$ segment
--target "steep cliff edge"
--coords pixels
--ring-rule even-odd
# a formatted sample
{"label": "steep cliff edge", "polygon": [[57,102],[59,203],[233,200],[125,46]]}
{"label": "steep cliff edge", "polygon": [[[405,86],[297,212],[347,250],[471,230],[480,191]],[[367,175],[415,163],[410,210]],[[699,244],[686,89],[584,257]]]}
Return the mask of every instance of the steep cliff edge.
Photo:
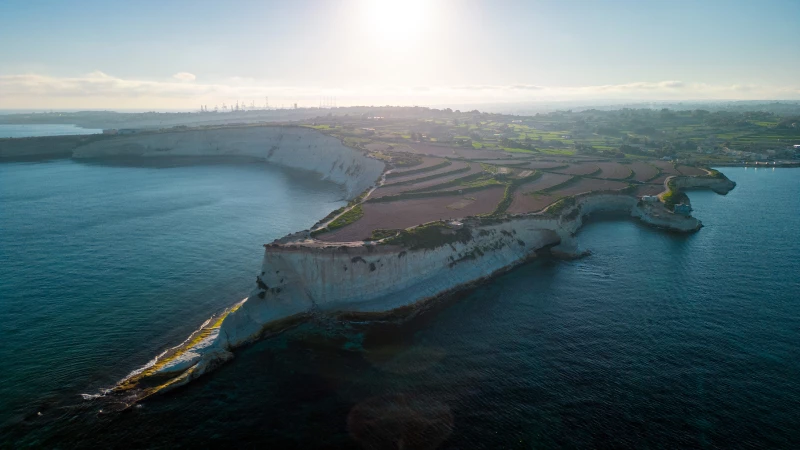
{"label": "steep cliff edge", "polygon": [[[554,246],[570,249],[575,247],[573,239],[586,217],[598,212],[613,212],[640,220],[654,226],[680,232],[694,232],[702,226],[696,218],[672,213],[662,204],[644,202],[631,195],[617,191],[587,193],[563,199],[541,213],[498,217],[472,217],[456,223],[437,222],[408,229],[395,236],[377,242],[335,243],[316,241],[305,231],[266,244],[262,266],[250,296],[219,316],[209,321],[181,345],[163,354],[122,381],[113,391],[117,392],[134,391],[134,401],[184,384],[231,358],[234,349],[316,314],[324,314],[339,317],[380,318],[414,315],[436,299],[494,276],[538,256],[537,251]],[[729,180],[708,176],[690,182],[678,176],[671,186],[683,189],[706,188],[725,193],[736,185]]]}
{"label": "steep cliff edge", "polygon": [[191,129],[183,131],[148,133],[117,137],[87,144],[77,147],[71,155],[76,158],[140,157],[149,158],[184,156],[243,156],[255,158],[286,167],[311,171],[345,187],[349,198],[354,197],[375,183],[385,168],[384,162],[367,157],[363,153],[344,145],[337,139],[308,128],[296,126],[251,126],[242,128]]}

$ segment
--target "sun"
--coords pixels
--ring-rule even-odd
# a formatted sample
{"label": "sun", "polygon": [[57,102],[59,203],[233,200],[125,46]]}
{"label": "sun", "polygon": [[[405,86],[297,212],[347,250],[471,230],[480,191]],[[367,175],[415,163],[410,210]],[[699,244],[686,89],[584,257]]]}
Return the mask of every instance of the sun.
{"label": "sun", "polygon": [[433,0],[363,0],[362,5],[363,14],[362,19],[370,39],[374,39],[376,43],[396,48],[402,47],[419,40],[424,34],[433,12],[431,6]]}

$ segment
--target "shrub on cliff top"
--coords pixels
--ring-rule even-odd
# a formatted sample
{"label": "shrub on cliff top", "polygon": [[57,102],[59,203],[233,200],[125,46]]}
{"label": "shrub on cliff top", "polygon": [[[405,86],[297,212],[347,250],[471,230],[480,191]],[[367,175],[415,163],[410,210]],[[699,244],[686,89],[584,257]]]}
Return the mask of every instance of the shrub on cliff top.
{"label": "shrub on cliff top", "polygon": [[341,228],[354,222],[361,218],[363,216],[363,212],[362,205],[358,204],[337,218],[333,221],[327,226],[328,230],[333,230]]}
{"label": "shrub on cliff top", "polygon": [[471,231],[466,227],[455,230],[448,226],[443,222],[435,222],[401,231],[395,236],[389,238],[382,242],[391,245],[401,245],[411,250],[424,249],[432,249],[457,242],[465,243],[472,239]]}
{"label": "shrub on cliff top", "polygon": [[568,196],[560,199],[547,208],[545,212],[551,215],[557,216],[567,209],[575,205],[576,204],[576,200],[574,196]]}

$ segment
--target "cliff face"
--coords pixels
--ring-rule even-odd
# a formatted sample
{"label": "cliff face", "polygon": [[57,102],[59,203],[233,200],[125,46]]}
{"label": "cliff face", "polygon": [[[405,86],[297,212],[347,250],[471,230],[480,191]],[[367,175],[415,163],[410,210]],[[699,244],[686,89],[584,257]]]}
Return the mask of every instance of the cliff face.
{"label": "cliff face", "polygon": [[719,194],[724,195],[731,191],[737,184],[724,176],[716,177],[707,176],[699,177],[684,177],[669,177],[665,182],[665,186],[671,180],[676,189],[682,190],[703,189],[710,189]]}
{"label": "cliff face", "polygon": [[[577,253],[574,237],[588,215],[599,212],[613,212],[635,218],[654,226],[682,232],[696,231],[702,225],[696,218],[671,213],[660,203],[646,203],[620,191],[577,195],[571,200],[540,214],[512,216],[501,219],[467,218],[460,224],[439,224],[422,240],[388,241],[384,243],[325,243],[308,238],[308,233],[296,233],[266,245],[264,259],[254,289],[249,297],[207,324],[181,345],[167,352],[121,382],[115,390],[142,389],[140,397],[184,384],[232,357],[231,350],[313,314],[376,317],[394,312],[410,313],[424,307],[429,301],[500,273],[536,256],[538,250],[551,245],[562,254]],[[725,194],[736,184],[723,177],[677,177],[672,181],[675,189],[709,188]]]}
{"label": "cliff face", "polygon": [[466,224],[470,238],[430,248],[412,250],[396,245],[367,245],[351,247],[288,246],[284,245],[267,246],[259,279],[262,284],[238,310],[225,319],[221,327],[233,347],[253,338],[269,319],[276,320],[287,314],[306,312],[382,313],[410,306],[468,283],[483,279],[522,262],[533,255],[537,249],[560,242],[557,220],[530,217],[522,219],[473,228]]}
{"label": "cliff face", "polygon": [[385,165],[380,161],[366,157],[360,152],[345,146],[337,139],[303,127],[266,126],[199,130],[194,130],[122,136],[77,147],[72,154],[76,158],[99,158],[133,156],[154,158],[169,156],[243,156],[256,158],[282,166],[311,171],[345,187],[349,198],[354,197],[375,183],[383,171]]}

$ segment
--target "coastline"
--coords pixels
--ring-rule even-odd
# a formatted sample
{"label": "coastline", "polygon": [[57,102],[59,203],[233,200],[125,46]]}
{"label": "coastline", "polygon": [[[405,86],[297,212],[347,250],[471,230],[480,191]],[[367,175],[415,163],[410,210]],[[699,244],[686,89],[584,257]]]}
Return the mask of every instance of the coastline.
{"label": "coastline", "polygon": [[[233,350],[320,314],[344,320],[403,320],[429,308],[443,298],[472,287],[549,252],[568,259],[582,255],[573,239],[587,215],[609,212],[633,218],[651,226],[682,233],[697,231],[703,224],[692,216],[678,216],[659,204],[645,204],[630,193],[598,191],[575,195],[571,204],[554,203],[542,212],[494,217],[467,217],[457,224],[442,222],[418,225],[404,231],[410,238],[396,243],[386,239],[372,242],[324,242],[313,239],[309,230],[293,233],[266,245],[262,266],[251,295],[204,323],[182,343],[164,352],[103,393],[120,395],[127,405],[185,384],[235,357]],[[245,157],[313,172],[344,187],[350,200],[373,187],[385,171],[385,164],[343,144],[340,140],[303,127],[274,126],[145,133],[78,145],[69,156],[86,161],[168,161],[172,158]],[[705,188],[724,194],[736,185],[725,177],[702,176],[698,177],[676,176],[665,179],[665,191],[673,181],[678,190]],[[418,231],[435,230],[433,239],[417,237]]]}
{"label": "coastline", "polygon": [[[644,224],[669,231],[687,233],[698,231],[703,226],[696,218],[675,215],[660,205],[646,205],[631,195],[615,193],[594,193],[579,196],[574,205],[554,214],[550,212],[495,218],[467,218],[456,228],[447,223],[427,224],[412,228],[438,227],[444,238],[440,244],[398,245],[391,243],[333,243],[317,241],[306,231],[293,234],[265,245],[264,263],[252,294],[228,310],[183,344],[175,347],[124,379],[107,394],[129,394],[124,401],[134,403],[155,394],[165,392],[185,384],[233,358],[235,350],[317,315],[324,315],[341,320],[406,320],[430,308],[443,299],[475,286],[540,256],[545,251],[561,258],[579,257],[585,253],[577,248],[573,239],[587,217],[594,213],[612,213],[637,219]],[[724,194],[736,185],[731,180],[711,177],[689,183],[680,181],[692,177],[677,177],[680,189],[708,188]]]}

